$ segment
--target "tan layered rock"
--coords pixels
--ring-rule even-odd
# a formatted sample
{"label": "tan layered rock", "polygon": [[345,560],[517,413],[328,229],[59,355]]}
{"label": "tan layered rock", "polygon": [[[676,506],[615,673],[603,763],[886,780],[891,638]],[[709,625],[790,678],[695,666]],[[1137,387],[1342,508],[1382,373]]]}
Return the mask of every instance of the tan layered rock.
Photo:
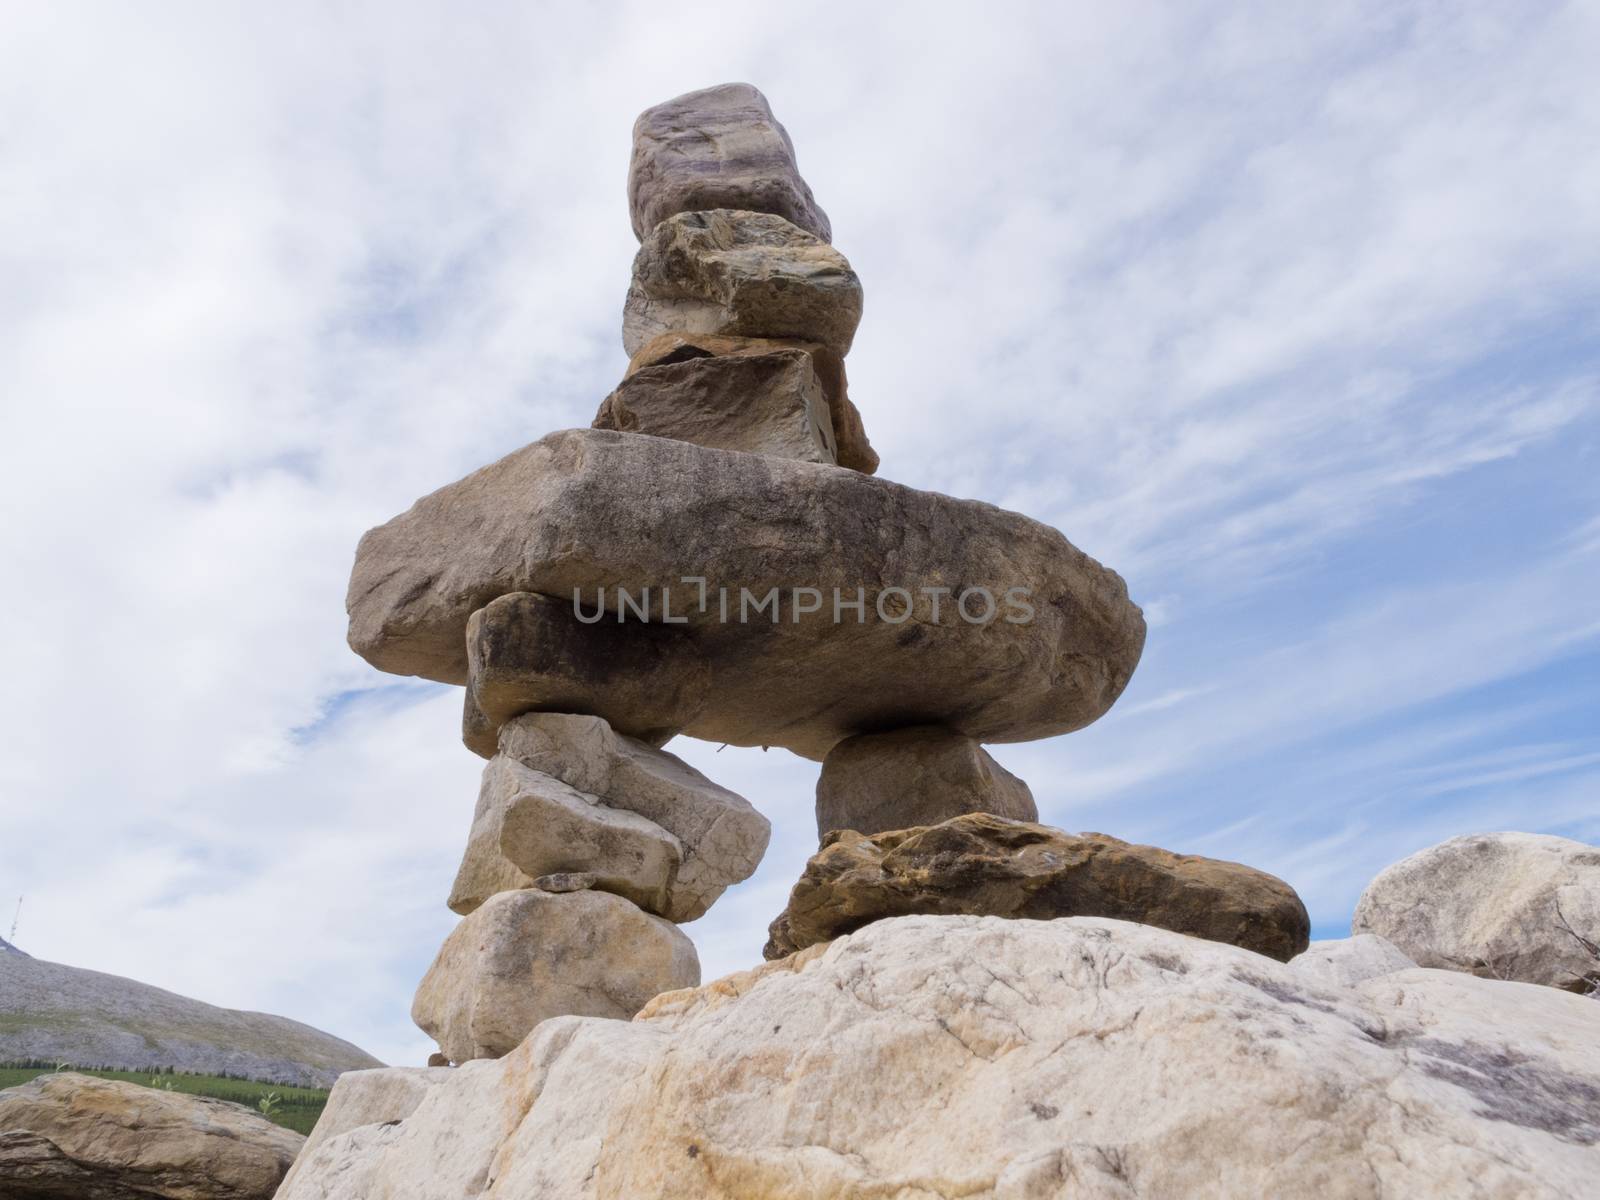
{"label": "tan layered rock", "polygon": [[10,1200],[265,1200],[273,1197],[306,1139],[241,1106],[209,1098],[65,1072],[45,1075],[0,1093],[0,1195]]}
{"label": "tan layered rock", "polygon": [[[613,618],[620,586],[636,599],[649,586],[651,615],[662,625],[664,588],[687,644],[669,657],[686,677],[706,663],[709,684],[680,710],[664,706],[688,735],[734,744],[781,746],[818,760],[842,738],[868,730],[936,723],[983,742],[1023,741],[1069,732],[1097,719],[1122,692],[1143,647],[1144,622],[1120,578],[1042,524],[979,502],[958,500],[850,471],[608,431],[576,430],[553,434],[417,502],[409,511],[362,537],[348,595],[351,646],[378,669],[466,683],[469,618],[498,597],[518,591],[569,599],[577,589],[590,613],[600,591]],[[782,602],[782,622],[740,608],[741,593]],[[834,597],[865,601],[860,616],[843,608],[834,624]],[[707,580],[707,605],[698,607],[688,575]],[[976,624],[958,612],[956,588],[967,596]],[[728,589],[729,620],[719,611],[718,589]],[[1009,604],[1012,588],[1027,608]]]}
{"label": "tan layered rock", "polygon": [[286,1191],[293,1191],[297,1177],[321,1145],[345,1133],[367,1126],[395,1126],[412,1115],[431,1091],[449,1080],[452,1074],[446,1060],[436,1067],[420,1068],[383,1068],[345,1072],[334,1084],[322,1113],[281,1186]]}
{"label": "tan layered rock", "polygon": [[848,352],[862,313],[862,285],[842,253],[778,215],[718,208],[674,215],[653,228],[644,238],[633,265],[633,278],[624,304],[623,344],[630,357],[651,339],[664,333],[723,334],[819,342],[843,357]]}
{"label": "tan layered rock", "polygon": [[605,398],[593,422],[593,427],[671,438],[713,448],[836,465],[836,456],[831,418],[810,354],[792,349],[763,354],[693,358],[687,361],[650,367],[629,374],[618,388]]}
{"label": "tan layered rock", "polygon": [[761,92],[747,83],[731,83],[691,92],[645,110],[635,121],[627,188],[633,231],[641,240],[662,221],[675,214],[715,209],[736,209],[777,214],[824,241],[831,240],[830,223],[798,170],[793,144]]}
{"label": "tan layered rock", "polygon": [[880,461],[866,434],[860,412],[850,399],[843,357],[817,343],[782,339],[740,337],[708,334],[665,333],[646,342],[630,359],[627,376],[653,366],[671,365],[712,356],[763,355],[782,350],[799,349],[810,355],[830,413],[838,465],[869,474],[875,473]]}
{"label": "tan layered rock", "polygon": [[935,725],[857,736],[839,742],[826,756],[816,789],[816,813],[819,840],[835,829],[851,829],[866,834],[937,824],[965,813],[985,812],[1020,821],[1036,821],[1039,815],[1028,784],[1009,773],[973,740]]}
{"label": "tan layered rock", "polygon": [[1069,916],[1092,916],[1134,921],[1237,946],[1284,962],[1307,948],[1310,919],[1296,892],[1280,879],[1243,865],[1130,844],[1102,834],[1076,834],[976,812],[929,827],[866,835],[845,829],[828,835],[791,892],[787,908],[772,924],[764,957],[774,959],[889,917],[913,914],[969,914],[1045,920]]}
{"label": "tan layered rock", "polygon": [[[710,672],[686,634],[666,624],[616,620],[615,615],[587,623],[581,619],[571,595],[561,598],[516,591],[498,597],[470,616],[466,630],[468,700],[464,708],[463,743],[486,758],[494,754],[500,725],[530,710],[594,714],[650,744],[664,744],[701,711]],[[582,606],[585,616],[595,611],[593,602]]]}
{"label": "tan layered rock", "polygon": [[650,912],[663,916],[677,908],[669,899],[683,857],[678,839],[654,822],[624,808],[610,807],[598,797],[575,789],[510,757],[496,756],[486,767],[466,852],[452,889],[448,907],[466,916],[498,892],[537,885],[542,877],[582,872],[588,886],[621,896]]}
{"label": "tan layered rock", "polygon": [[1476,1197],[1482,1200],[1566,1200],[1590,1194],[1600,1169],[1600,1004],[1552,989],[1414,969],[1351,987],[1319,987],[1288,966],[1237,948],[1118,921],[1087,918],[1040,921],[918,916],[886,921],[764,969],[658,999],[633,1023],[564,1018],[544,1025],[508,1058],[463,1067],[398,1126],[357,1128],[323,1144],[279,1200],[681,1200],[747,1200],[757,1197],[1043,1200],[1056,1197]]}
{"label": "tan layered rock", "polygon": [[464,919],[446,940],[419,987],[411,1012],[416,1025],[436,1040],[452,1063],[506,1055],[540,1022],[554,1016],[574,1014],[626,1020],[658,993],[699,984],[699,966],[693,943],[670,922],[648,914],[621,897],[593,889],[559,894],[530,889],[497,894]]}
{"label": "tan layered rock", "polygon": [[501,754],[507,759],[554,778],[617,809],[625,809],[661,827],[677,840],[683,852],[662,914],[677,922],[692,921],[705,913],[725,889],[751,876],[761,861],[770,839],[771,824],[744,798],[715,783],[676,756],[624,736],[599,718],[569,714],[535,713],[510,721],[501,734]]}
{"label": "tan layered rock", "polygon": [[1458,836],[1387,867],[1366,889],[1356,907],[1351,933],[1380,934],[1421,965],[1586,992],[1600,990],[1600,847],[1549,835],[1503,832]]}

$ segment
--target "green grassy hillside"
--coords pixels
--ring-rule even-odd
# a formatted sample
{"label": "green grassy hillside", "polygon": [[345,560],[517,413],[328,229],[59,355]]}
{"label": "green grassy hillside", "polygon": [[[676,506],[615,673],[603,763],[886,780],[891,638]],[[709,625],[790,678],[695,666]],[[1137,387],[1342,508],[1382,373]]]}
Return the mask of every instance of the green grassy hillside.
{"label": "green grassy hillside", "polygon": [[[220,1076],[165,1072],[161,1073],[90,1069],[72,1066],[73,1071],[106,1079],[118,1080],[238,1103],[265,1115],[277,1125],[308,1135],[322,1112],[329,1094],[327,1090],[288,1086]],[[55,1069],[54,1065],[35,1064],[0,1064],[0,1090],[16,1086]]]}

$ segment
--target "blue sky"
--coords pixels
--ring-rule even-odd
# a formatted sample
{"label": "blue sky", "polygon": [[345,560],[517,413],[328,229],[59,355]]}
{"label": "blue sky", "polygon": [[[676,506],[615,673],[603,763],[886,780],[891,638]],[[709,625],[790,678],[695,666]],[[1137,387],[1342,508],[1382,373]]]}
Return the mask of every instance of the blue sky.
{"label": "blue sky", "polygon": [[[0,893],[28,895],[17,943],[38,956],[135,976],[219,1003],[281,1012],[338,1032],[393,1062],[422,1062],[428,1046],[406,1017],[414,985],[454,919],[442,906],[466,832],[481,764],[457,743],[458,692],[378,675],[344,648],[343,591],[356,538],[421,495],[552,429],[586,424],[623,369],[619,316],[633,250],[624,189],[630,122],[645,105],[709,83],[746,79],[766,90],[867,293],[851,388],[890,478],[1029,512],[1123,574],[1152,624],[1143,664],[1113,713],[1078,735],[993,750],[1032,786],[1046,821],[1257,864],[1297,886],[1323,936],[1341,933],[1363,885],[1388,862],[1458,832],[1511,828],[1600,840],[1600,90],[1592,65],[1600,21],[1592,5],[1504,5],[1473,13],[1389,2],[1341,5],[1021,5],[988,23],[931,5],[748,7],[490,5],[210,6],[25,6],[0,52],[0,229],[7,587],[0,815]],[[674,748],[772,817],[775,842],[759,874],[691,927],[709,977],[750,963],[812,844],[812,763],[679,740]]]}

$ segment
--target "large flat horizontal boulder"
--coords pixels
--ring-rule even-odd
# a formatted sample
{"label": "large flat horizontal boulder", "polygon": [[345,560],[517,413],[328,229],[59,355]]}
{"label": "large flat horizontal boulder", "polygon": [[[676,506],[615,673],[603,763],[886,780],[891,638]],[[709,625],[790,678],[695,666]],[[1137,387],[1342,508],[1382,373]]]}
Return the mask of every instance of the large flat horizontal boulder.
{"label": "large flat horizontal boulder", "polygon": [[738,209],[777,214],[825,241],[831,238],[830,223],[798,170],[793,144],[761,92],[747,83],[731,83],[691,92],[645,110],[635,121],[627,188],[633,230],[641,240],[664,219],[677,214],[711,209]]}
{"label": "large flat horizontal boulder", "polygon": [[816,815],[819,841],[835,829],[851,829],[865,834],[935,825],[966,813],[985,812],[1020,821],[1036,821],[1039,813],[1027,784],[1004,769],[976,741],[938,726],[923,726],[877,734],[863,734],[840,741],[826,756],[816,788]]}
{"label": "large flat horizontal boulder", "polygon": [[650,367],[676,364],[702,357],[760,355],[791,349],[802,350],[810,356],[830,414],[838,465],[872,475],[879,467],[879,457],[868,439],[860,412],[849,397],[847,377],[843,357],[819,343],[793,340],[675,332],[662,334],[645,343],[631,357],[627,371],[628,376]]}
{"label": "large flat horizontal boulder", "polygon": [[0,1196],[10,1200],[271,1200],[306,1139],[238,1104],[130,1083],[65,1072],[44,1075],[0,1093]]}
{"label": "large flat horizontal boulder", "polygon": [[1458,836],[1419,852],[1387,868],[1368,885],[1355,910],[1352,933],[1381,935],[1422,966],[1545,985],[1580,992],[1600,991],[1600,847],[1551,835],[1498,832]]}
{"label": "large flat horizontal boulder", "polygon": [[630,357],[653,337],[672,332],[794,339],[820,343],[841,356],[848,353],[863,310],[862,284],[843,255],[830,245],[779,216],[764,213],[719,209],[677,215],[662,222],[645,237],[633,263],[632,281],[624,305],[623,344]]}
{"label": "large flat horizontal boulder", "polygon": [[782,349],[763,354],[692,357],[685,361],[653,366],[630,373],[601,404],[592,427],[672,438],[708,447],[830,464],[837,462],[832,420],[811,355],[800,349]]}
{"label": "large flat horizontal boulder", "polygon": [[511,592],[540,592],[615,624],[653,624],[681,632],[710,677],[697,710],[678,726],[692,736],[739,745],[782,746],[817,760],[847,735],[921,724],[940,724],[979,741],[1023,741],[1071,732],[1100,717],[1122,692],[1142,652],[1145,625],[1121,578],[1040,522],[985,504],[918,490],[837,467],[721,451],[664,439],[598,430],[556,432],[417,502],[408,512],[366,534],[359,545],[347,600],[350,645],[378,669],[459,684],[467,683],[467,626],[474,613]]}
{"label": "large flat horizontal boulder", "polygon": [[1077,834],[975,812],[937,825],[865,836],[849,829],[832,832],[809,861],[782,914],[772,924],[764,956],[772,960],[890,917],[914,914],[957,914],[1046,920],[1070,916],[1091,916],[1133,921],[1239,947],[1286,962],[1309,946],[1309,915],[1294,890],[1280,879],[1248,866],[1127,843],[1100,833]]}
{"label": "large flat horizontal boulder", "polygon": [[673,909],[669,899],[682,859],[682,844],[661,826],[625,808],[608,806],[603,800],[505,756],[496,756],[485,768],[478,805],[464,857],[452,889],[448,907],[463,915],[470,914],[496,893],[534,885],[542,876],[581,872],[592,887],[624,897],[649,912],[664,916]]}
{"label": "large flat horizontal boulder", "polygon": [[399,1126],[355,1129],[322,1145],[279,1200],[528,1200],[749,1200],[758,1196],[831,1200],[1247,1198],[1566,1200],[1591,1196],[1600,1173],[1600,1003],[1554,990],[1415,968],[1351,987],[1319,987],[1288,966],[1234,947],[1108,919],[1016,920],[918,916],[881,922],[827,946],[655,1001],[631,1023],[566,1018],[543,1026],[510,1056],[459,1070]]}
{"label": "large flat horizontal boulder", "polygon": [[463,919],[444,943],[417,990],[412,1009],[413,1019],[453,1063],[498,1057],[514,1049],[535,1026],[550,1017],[571,1014],[628,1020],[658,993],[699,984],[699,962],[692,942],[670,922],[650,915],[619,896],[592,890],[555,893],[531,889],[499,893]]}
{"label": "large flat horizontal boulder", "polygon": [[771,834],[770,822],[744,798],[712,781],[675,755],[625,736],[597,717],[560,713],[534,713],[513,720],[501,730],[501,756],[599,798],[608,806],[632,812],[667,831],[680,844],[682,856],[662,914],[676,922],[692,921],[703,915],[727,888],[753,875],[765,852]]}

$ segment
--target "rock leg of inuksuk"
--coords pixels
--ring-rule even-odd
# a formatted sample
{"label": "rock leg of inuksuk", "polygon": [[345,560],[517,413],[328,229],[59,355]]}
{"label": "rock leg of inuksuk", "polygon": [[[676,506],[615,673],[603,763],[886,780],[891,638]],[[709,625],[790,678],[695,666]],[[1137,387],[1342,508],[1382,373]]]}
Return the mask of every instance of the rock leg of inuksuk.
{"label": "rock leg of inuksuk", "polygon": [[648,110],[636,122],[628,194],[639,247],[623,310],[627,371],[587,429],[556,432],[429,496],[361,540],[348,597],[351,646],[380,669],[464,685],[463,741],[489,760],[450,907],[464,916],[420,986],[412,1014],[452,1062],[507,1053],[542,1019],[564,1013],[629,1017],[657,993],[699,982],[695,949],[675,924],[696,918],[761,860],[770,826],[749,804],[658,748],[678,732],[737,745],[783,747],[824,763],[817,794],[819,831],[904,829],[976,813],[1029,822],[1038,816],[1027,785],[1003,771],[980,743],[1041,738],[1081,728],[1105,712],[1124,688],[1143,649],[1144,621],[1121,579],[1046,526],[1014,513],[882,480],[843,366],[862,313],[863,290],[797,167],[791,142],[757,89],[737,83],[690,94]]}

